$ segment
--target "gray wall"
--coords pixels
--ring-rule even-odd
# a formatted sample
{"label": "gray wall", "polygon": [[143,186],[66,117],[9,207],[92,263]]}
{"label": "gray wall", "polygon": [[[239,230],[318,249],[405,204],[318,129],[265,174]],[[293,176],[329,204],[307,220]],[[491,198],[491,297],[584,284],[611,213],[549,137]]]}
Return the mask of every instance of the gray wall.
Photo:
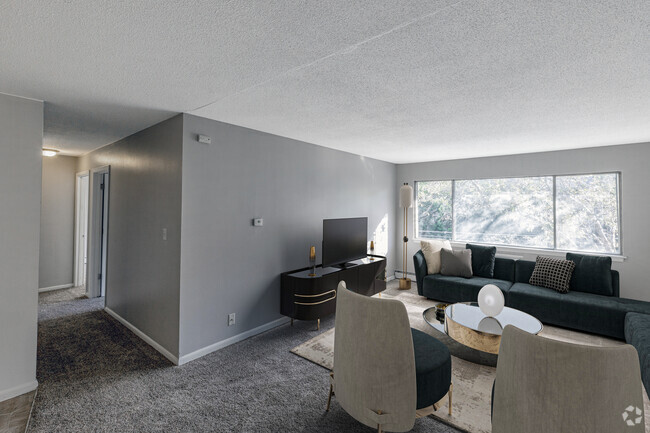
{"label": "gray wall", "polygon": [[37,305],[41,184],[41,154],[43,123],[43,103],[0,94],[0,295],[0,401],[31,390],[36,387],[35,377],[37,332]]}
{"label": "gray wall", "polygon": [[[184,355],[280,318],[280,272],[308,266],[308,252],[311,245],[317,246],[317,258],[321,258],[322,218],[369,216],[369,237],[384,220],[387,230],[380,248],[389,254],[389,270],[395,267],[393,248],[395,233],[394,217],[397,198],[395,165],[190,115],[185,115],[183,146],[183,204],[181,266],[181,330],[180,353]],[[198,132],[212,137],[212,145],[206,145],[196,142]],[[233,312],[237,313],[237,325],[227,327],[227,315]],[[252,227],[251,220],[256,217],[264,217],[264,227]]]}
{"label": "gray wall", "polygon": [[[494,177],[546,175],[618,171],[622,173],[621,179],[622,227],[622,254],[627,257],[623,263],[614,263],[613,267],[621,272],[621,296],[636,299],[650,301],[650,283],[647,278],[650,253],[650,225],[647,220],[650,213],[650,200],[648,200],[648,189],[650,185],[650,171],[647,166],[650,161],[650,143],[637,144],[508,156],[399,165],[397,171],[397,186],[407,181],[413,186],[413,181],[424,180],[464,179]],[[409,271],[413,271],[412,256],[419,247],[419,242],[409,242]],[[412,235],[412,208],[409,212],[409,230]],[[534,260],[534,255],[523,254],[524,258]],[[403,218],[397,213],[398,224],[402,224]],[[400,243],[401,232],[395,240]]]}
{"label": "gray wall", "polygon": [[[181,202],[181,172],[183,117],[178,115],[117,142],[80,157],[77,171],[110,165],[109,228],[107,274],[106,306],[151,338],[176,357],[178,353],[179,329],[180,254]],[[167,228],[168,237],[166,242],[162,238],[162,228]]]}
{"label": "gray wall", "polygon": [[46,288],[73,283],[74,242],[75,180],[77,157],[63,156],[43,157],[40,247],[39,274],[39,288]]}

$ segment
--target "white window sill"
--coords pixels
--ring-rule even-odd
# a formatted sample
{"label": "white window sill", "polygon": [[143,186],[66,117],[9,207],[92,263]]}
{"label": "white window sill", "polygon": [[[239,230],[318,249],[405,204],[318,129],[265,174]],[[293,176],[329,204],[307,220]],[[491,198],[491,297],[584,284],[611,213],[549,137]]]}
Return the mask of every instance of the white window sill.
{"label": "white window sill", "polygon": [[[497,250],[497,257],[513,259],[524,259],[525,256],[535,256],[539,255],[549,257],[565,258],[567,252],[574,252],[579,254],[611,257],[612,262],[624,262],[627,258],[626,256],[613,254],[597,253],[575,251],[540,249],[520,247],[483,244],[476,242],[465,242],[451,241],[452,247],[456,249],[463,249],[467,243],[490,246],[496,246]],[[426,241],[431,239],[414,239],[414,241],[418,242],[422,240]]]}

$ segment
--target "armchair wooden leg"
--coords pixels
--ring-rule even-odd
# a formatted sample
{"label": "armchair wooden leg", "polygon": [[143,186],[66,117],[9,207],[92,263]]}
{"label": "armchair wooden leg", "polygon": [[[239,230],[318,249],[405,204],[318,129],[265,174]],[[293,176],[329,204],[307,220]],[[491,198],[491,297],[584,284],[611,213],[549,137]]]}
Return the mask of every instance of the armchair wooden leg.
{"label": "armchair wooden leg", "polygon": [[[381,424],[378,424],[378,433],[382,433],[382,429]],[[379,416],[380,414],[381,416],[382,412],[380,409],[378,412]]]}
{"label": "armchair wooden leg", "polygon": [[329,395],[328,398],[326,411],[328,411],[330,410],[331,400],[333,393],[333,385],[330,385]]}
{"label": "armchair wooden leg", "polygon": [[452,414],[452,398],[453,388],[453,384],[451,384],[450,387],[448,394],[449,396],[449,403],[448,408],[450,417]]}
{"label": "armchair wooden leg", "polygon": [[329,412],[331,403],[331,399],[334,394],[333,387],[333,379],[334,375],[333,371],[330,371],[330,387],[329,394],[328,398],[326,411]]}

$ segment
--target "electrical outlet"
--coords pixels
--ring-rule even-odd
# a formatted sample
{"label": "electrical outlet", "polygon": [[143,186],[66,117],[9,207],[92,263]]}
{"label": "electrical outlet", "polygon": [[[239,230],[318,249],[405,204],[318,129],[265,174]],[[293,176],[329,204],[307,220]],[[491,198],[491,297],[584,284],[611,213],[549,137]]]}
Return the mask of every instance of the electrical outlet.
{"label": "electrical outlet", "polygon": [[165,241],[167,240],[167,228],[163,228],[162,231],[162,240]]}
{"label": "electrical outlet", "polygon": [[228,326],[230,326],[235,325],[236,321],[235,317],[235,313],[232,313],[228,315]]}

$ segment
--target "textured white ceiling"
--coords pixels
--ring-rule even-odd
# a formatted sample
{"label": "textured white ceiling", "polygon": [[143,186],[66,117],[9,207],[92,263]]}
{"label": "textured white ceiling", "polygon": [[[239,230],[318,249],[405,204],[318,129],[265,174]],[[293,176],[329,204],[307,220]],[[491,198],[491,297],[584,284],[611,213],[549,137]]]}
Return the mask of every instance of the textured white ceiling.
{"label": "textured white ceiling", "polygon": [[243,1],[33,1],[9,0],[0,3],[0,92],[46,100],[45,144],[76,155],[116,140],[182,111],[334,148],[394,162],[436,160],[650,141],[650,2],[646,0],[607,1],[467,0],[378,1],[321,0]]}

